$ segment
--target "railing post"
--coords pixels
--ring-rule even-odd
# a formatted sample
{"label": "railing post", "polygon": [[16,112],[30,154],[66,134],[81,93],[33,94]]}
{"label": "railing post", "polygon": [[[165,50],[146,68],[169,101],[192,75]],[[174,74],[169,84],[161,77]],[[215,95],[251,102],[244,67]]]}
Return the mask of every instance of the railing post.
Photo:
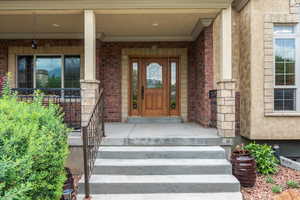
{"label": "railing post", "polygon": [[89,179],[89,175],[88,156],[88,136],[87,127],[82,127],[83,144],[83,151],[84,167],[84,172],[85,188],[85,197],[86,199],[90,198],[90,192]]}
{"label": "railing post", "polygon": [[101,100],[101,116],[102,130],[102,134],[104,138],[105,136],[105,131],[104,116],[104,101],[103,92],[100,94],[102,95]]}

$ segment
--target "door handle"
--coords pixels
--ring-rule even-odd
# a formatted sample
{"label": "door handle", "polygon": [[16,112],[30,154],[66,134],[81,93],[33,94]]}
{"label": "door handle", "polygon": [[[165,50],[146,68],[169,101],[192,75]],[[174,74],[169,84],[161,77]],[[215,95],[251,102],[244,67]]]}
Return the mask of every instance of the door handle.
{"label": "door handle", "polygon": [[142,99],[144,99],[144,85],[143,87],[142,85],[141,92]]}

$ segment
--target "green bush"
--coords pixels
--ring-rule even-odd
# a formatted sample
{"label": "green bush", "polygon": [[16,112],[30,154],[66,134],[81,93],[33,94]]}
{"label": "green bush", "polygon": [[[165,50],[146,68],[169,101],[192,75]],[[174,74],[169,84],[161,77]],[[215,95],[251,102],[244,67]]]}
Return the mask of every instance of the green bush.
{"label": "green bush", "polygon": [[266,179],[266,183],[273,184],[275,184],[276,183],[274,179],[270,176],[269,175]]}
{"label": "green bush", "polygon": [[59,200],[62,193],[62,188],[66,178],[65,175],[64,166],[68,153],[67,136],[68,130],[62,121],[58,106],[54,105],[47,107],[42,106],[42,96],[38,95],[32,103],[26,103],[18,101],[14,95],[8,95],[6,90],[4,90],[4,95],[0,100],[0,117],[1,121],[0,126],[0,200]]}
{"label": "green bush", "polygon": [[290,188],[299,188],[300,186],[298,182],[292,180],[288,180],[290,181],[286,181],[288,182],[286,183],[289,189]]}
{"label": "green bush", "polygon": [[274,185],[273,187],[272,185],[272,192],[275,193],[281,193],[283,190],[282,186],[278,185]]}
{"label": "green bush", "polygon": [[277,159],[274,155],[274,152],[271,146],[265,144],[263,145],[258,144],[254,143],[247,144],[244,148],[249,151],[252,156],[254,157],[257,164],[257,168],[258,172],[264,175],[273,174],[277,172],[278,170],[278,165],[279,161]]}

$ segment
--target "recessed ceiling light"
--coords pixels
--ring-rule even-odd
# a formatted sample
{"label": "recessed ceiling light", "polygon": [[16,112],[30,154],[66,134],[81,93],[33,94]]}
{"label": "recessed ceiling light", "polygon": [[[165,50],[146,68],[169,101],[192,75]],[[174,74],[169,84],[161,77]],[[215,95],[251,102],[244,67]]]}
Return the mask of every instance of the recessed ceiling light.
{"label": "recessed ceiling light", "polygon": [[159,24],[157,23],[153,23],[152,26],[159,26]]}
{"label": "recessed ceiling light", "polygon": [[60,25],[58,24],[52,24],[53,27],[60,27]]}

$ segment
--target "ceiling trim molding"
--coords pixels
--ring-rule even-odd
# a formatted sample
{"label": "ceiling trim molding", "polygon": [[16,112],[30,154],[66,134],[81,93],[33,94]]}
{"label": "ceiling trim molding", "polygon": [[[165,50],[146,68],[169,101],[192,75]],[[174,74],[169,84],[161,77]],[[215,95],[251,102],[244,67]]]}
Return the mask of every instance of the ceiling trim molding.
{"label": "ceiling trim molding", "polygon": [[191,9],[199,8],[203,9],[220,8],[227,8],[231,4],[231,0],[201,0],[203,1],[195,0],[179,0],[175,1],[171,0],[118,0],[110,1],[112,0],[62,0],[58,1],[54,0],[44,0],[41,4],[41,0],[13,0],[15,1],[7,0],[2,0],[0,3],[0,10],[48,10],[54,9],[55,10],[64,10],[77,9],[81,10],[86,9],[126,9],[157,8],[193,8]]}
{"label": "ceiling trim molding", "polygon": [[193,40],[196,40],[201,32],[204,28],[209,26],[212,23],[213,19],[199,19],[193,30],[191,35],[192,35]]}
{"label": "ceiling trim molding", "polygon": [[103,37],[102,41],[113,42],[141,42],[141,41],[145,42],[162,41],[193,41],[193,40],[192,36],[156,36],[158,37],[152,36],[146,37],[130,36],[122,37],[112,36],[108,36],[104,38]]}
{"label": "ceiling trim molding", "polygon": [[[156,9],[98,9],[94,10],[95,15],[102,14],[116,15],[125,14],[200,14],[215,15],[221,10],[216,8],[210,9],[179,9],[175,8],[171,9],[163,9],[160,8]],[[0,10],[0,15],[34,15],[32,14],[41,15],[60,15],[79,14],[83,14],[83,10],[1,10],[1,7]],[[0,4],[1,6],[1,1]]]}
{"label": "ceiling trim molding", "polygon": [[250,0],[234,0],[232,4],[232,6],[236,11],[240,12],[247,4]]}
{"label": "ceiling trim molding", "polygon": [[201,19],[199,19],[193,30],[191,34],[194,41],[195,40],[196,40],[203,29],[204,27],[201,21]]}
{"label": "ceiling trim molding", "polygon": [[[83,33],[33,33],[0,33],[0,39],[83,39],[84,37]],[[98,35],[97,33],[97,38],[101,36],[101,33],[99,33]]]}
{"label": "ceiling trim molding", "polygon": [[[0,33],[0,39],[83,39],[85,34],[81,33],[35,33],[33,38],[33,33]],[[104,41],[146,41],[144,42],[151,41],[193,41],[193,37],[191,36],[151,36],[147,37],[137,36],[107,36],[103,33],[100,32],[96,34],[97,39]]]}

